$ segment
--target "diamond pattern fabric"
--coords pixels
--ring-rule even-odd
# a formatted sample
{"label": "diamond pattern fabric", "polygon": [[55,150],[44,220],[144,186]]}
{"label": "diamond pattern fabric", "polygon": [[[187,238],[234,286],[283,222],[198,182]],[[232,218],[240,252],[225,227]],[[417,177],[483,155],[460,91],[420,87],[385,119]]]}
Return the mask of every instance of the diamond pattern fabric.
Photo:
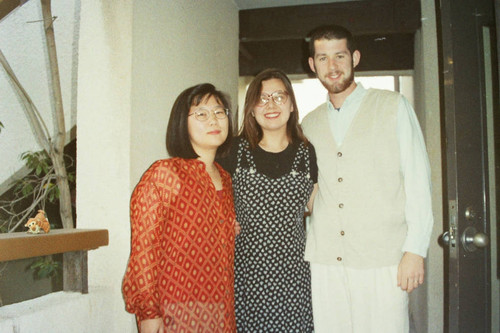
{"label": "diamond pattern fabric", "polygon": [[155,162],[144,174],[133,192],[130,205],[132,235],[131,244],[131,254],[122,286],[127,311],[135,314],[138,321],[161,317],[168,332],[235,332],[234,305],[234,227],[235,217],[230,175],[217,165],[222,178],[223,188],[220,192],[216,190],[202,162],[192,159],[173,158]]}

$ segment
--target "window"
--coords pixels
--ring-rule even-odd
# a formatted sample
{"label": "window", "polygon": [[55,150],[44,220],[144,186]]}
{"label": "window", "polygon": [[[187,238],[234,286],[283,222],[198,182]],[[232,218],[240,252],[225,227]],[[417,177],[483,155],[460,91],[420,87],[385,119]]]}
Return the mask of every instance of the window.
{"label": "window", "polygon": [[[320,82],[317,78],[311,78],[304,75],[288,75],[291,81],[294,89],[300,115],[299,116],[300,122],[310,112],[318,106],[326,101],[326,96],[327,92]],[[367,73],[356,73],[355,81],[360,83],[366,88],[374,88],[383,89],[401,92],[409,101],[414,106],[413,93],[413,80],[412,71],[402,73],[381,75],[375,75]],[[238,118],[240,126],[243,120],[243,113],[244,95],[252,78],[246,77],[240,79],[240,93],[243,96],[239,96],[239,111]]]}
{"label": "window", "polygon": [[[296,97],[300,116],[300,121],[310,112],[314,110],[318,106],[326,101],[327,91],[317,78],[297,78],[293,76],[290,76]],[[413,105],[413,77],[409,75],[363,76],[359,75],[355,77],[355,81],[360,83],[366,88],[375,88],[401,92]]]}

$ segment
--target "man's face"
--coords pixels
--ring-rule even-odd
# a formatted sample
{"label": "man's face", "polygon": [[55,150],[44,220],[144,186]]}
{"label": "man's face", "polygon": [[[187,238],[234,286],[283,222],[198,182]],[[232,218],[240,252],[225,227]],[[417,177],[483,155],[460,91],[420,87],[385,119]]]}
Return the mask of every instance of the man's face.
{"label": "man's face", "polygon": [[359,51],[355,51],[352,55],[348,49],[346,39],[330,39],[322,39],[314,41],[315,51],[314,58],[310,57],[309,62],[311,70],[317,74],[318,78],[331,95],[341,93],[350,88],[354,89],[354,68],[359,63],[360,57]]}

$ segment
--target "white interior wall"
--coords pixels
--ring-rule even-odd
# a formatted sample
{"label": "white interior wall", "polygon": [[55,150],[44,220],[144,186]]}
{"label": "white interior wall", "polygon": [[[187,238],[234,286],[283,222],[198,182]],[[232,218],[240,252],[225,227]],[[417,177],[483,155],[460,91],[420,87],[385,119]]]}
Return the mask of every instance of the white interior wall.
{"label": "white interior wall", "polygon": [[131,184],[135,185],[144,171],[154,160],[166,157],[165,136],[170,110],[175,99],[183,90],[198,83],[209,82],[231,96],[232,109],[236,111],[238,91],[238,32],[239,28],[237,7],[231,0],[187,1],[174,1],[153,0],[134,2],[134,21],[132,106],[133,110],[131,126],[132,135],[131,150]]}
{"label": "white interior wall", "polygon": [[416,332],[443,332],[443,299],[444,295],[443,286],[443,248],[438,245],[438,237],[443,233],[442,168],[439,89],[439,76],[435,6],[433,1],[421,0],[422,28],[416,33],[415,40],[415,97],[416,109],[424,134],[431,167],[434,225],[426,263],[426,281],[424,287],[412,296],[412,308],[416,321]]}
{"label": "white interior wall", "polygon": [[106,320],[100,322],[109,332],[128,332],[133,326],[133,316],[125,313],[120,288],[130,249],[129,202],[131,192],[145,169],[155,160],[167,157],[165,145],[165,133],[170,109],[177,95],[186,88],[199,82],[212,82],[220,89],[229,93],[236,102],[238,71],[238,10],[231,0],[189,1],[94,1],[82,2],[78,104],[78,180],[77,197],[78,225],[83,228],[107,228],[110,233],[110,245],[89,254],[89,283],[91,287],[101,287],[111,290],[112,297],[102,303],[101,313],[108,313],[112,321]]}
{"label": "white interior wall", "polygon": [[[77,224],[79,228],[104,228],[109,230],[109,245],[88,253],[89,295],[58,293],[3,308],[0,314],[0,332],[36,331],[69,332],[136,332],[134,316],[125,312],[120,288],[130,249],[129,201],[131,193],[140,176],[154,160],[167,157],[164,141],[169,111],[175,98],[183,89],[200,82],[211,82],[231,96],[233,103],[237,104],[238,60],[238,9],[232,0],[182,1],[151,0],[147,1],[87,0],[81,2],[81,13],[78,67],[77,158]],[[63,303],[63,309],[78,311],[77,315],[60,309]]]}
{"label": "white interior wall", "polygon": [[128,208],[130,186],[130,149],[131,135],[130,126],[133,109],[131,108],[133,23],[133,6],[131,1],[105,1],[94,0],[82,2],[80,31],[77,130],[77,224],[78,228],[104,228],[109,230],[109,246],[88,253],[88,275],[90,294],[93,294],[96,287],[108,289],[111,296],[102,302],[102,307],[93,312],[95,316],[91,322],[98,332],[105,328],[110,332],[126,332],[131,330],[133,326],[130,317],[125,314],[120,292],[120,282],[125,268],[129,247]]}

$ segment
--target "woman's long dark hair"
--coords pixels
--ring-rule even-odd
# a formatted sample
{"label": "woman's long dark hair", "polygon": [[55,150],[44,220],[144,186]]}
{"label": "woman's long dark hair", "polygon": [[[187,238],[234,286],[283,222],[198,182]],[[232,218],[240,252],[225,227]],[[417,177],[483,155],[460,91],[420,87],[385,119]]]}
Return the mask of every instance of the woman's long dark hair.
{"label": "woman's long dark hair", "polygon": [[287,125],[287,137],[292,142],[301,142],[308,143],[307,139],[304,135],[301,127],[299,123],[299,118],[298,109],[292,85],[286,74],[281,69],[270,68],[261,72],[253,79],[248,88],[246,95],[244,107],[244,115],[243,126],[240,133],[242,137],[248,141],[252,149],[254,149],[262,139],[263,135],[262,129],[252,114],[256,105],[260,99],[262,88],[262,82],[272,79],[278,79],[282,81],[288,94],[292,104],[293,110],[290,115]]}

